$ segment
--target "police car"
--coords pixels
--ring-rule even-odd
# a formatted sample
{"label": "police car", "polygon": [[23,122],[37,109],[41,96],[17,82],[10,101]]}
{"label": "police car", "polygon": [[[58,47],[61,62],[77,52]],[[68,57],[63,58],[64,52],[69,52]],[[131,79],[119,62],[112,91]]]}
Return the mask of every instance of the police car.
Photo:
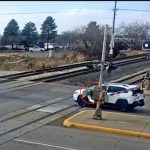
{"label": "police car", "polygon": [[[144,94],[143,89],[142,91],[138,85],[133,85],[117,83],[104,83],[102,86],[106,93],[105,99],[102,105],[106,105],[115,106],[116,109],[120,111],[125,111],[129,108],[134,108],[138,106],[143,107],[145,103],[144,102]],[[86,105],[91,104],[95,103],[95,100],[92,99],[92,93],[94,86],[93,87],[80,89],[75,91],[73,95],[73,100],[78,103],[81,107],[88,106]],[[84,94],[87,93],[89,94]]]}

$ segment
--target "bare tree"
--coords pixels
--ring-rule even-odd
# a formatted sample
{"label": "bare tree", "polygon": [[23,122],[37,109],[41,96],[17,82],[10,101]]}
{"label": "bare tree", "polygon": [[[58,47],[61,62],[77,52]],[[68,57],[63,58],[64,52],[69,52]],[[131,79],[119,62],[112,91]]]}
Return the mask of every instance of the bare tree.
{"label": "bare tree", "polygon": [[116,31],[117,31],[117,37],[119,37],[123,39],[124,37],[124,39],[128,39],[130,42],[132,49],[136,49],[137,50],[141,49],[142,44],[142,40],[148,39],[150,35],[150,24],[148,22],[144,23],[133,22],[128,24],[122,23],[121,23],[119,27],[118,27]]}
{"label": "bare tree", "polygon": [[72,31],[67,31],[62,33],[62,35],[59,35],[59,37],[57,39],[58,42],[65,43],[65,45],[69,44],[69,49],[76,50],[83,52],[87,54],[92,57],[93,56],[99,58],[101,57],[102,47],[103,42],[104,26],[102,26],[98,25],[96,21],[91,21],[86,27],[82,26],[84,27],[77,28]]}

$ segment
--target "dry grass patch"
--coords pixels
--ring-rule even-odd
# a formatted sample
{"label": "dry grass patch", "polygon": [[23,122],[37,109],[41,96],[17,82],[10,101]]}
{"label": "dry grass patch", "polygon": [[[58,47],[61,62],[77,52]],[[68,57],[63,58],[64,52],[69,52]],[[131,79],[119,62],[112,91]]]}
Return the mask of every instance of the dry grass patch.
{"label": "dry grass patch", "polygon": [[138,50],[133,50],[131,51],[130,51],[126,53],[125,52],[126,56],[132,56],[144,54],[149,53],[144,51]]}
{"label": "dry grass patch", "polygon": [[139,55],[148,53],[149,52],[138,50],[132,50],[130,51],[126,51],[128,52],[122,51],[120,52],[116,58],[123,58],[131,56],[138,56]]}
{"label": "dry grass patch", "polygon": [[47,57],[31,57],[15,55],[5,56],[0,56],[0,69],[2,70],[9,71],[23,71],[34,70],[41,69],[50,68],[65,64],[70,64],[85,61],[87,61],[89,58],[83,54],[78,52],[69,52],[65,54],[60,58],[54,57],[49,58]]}

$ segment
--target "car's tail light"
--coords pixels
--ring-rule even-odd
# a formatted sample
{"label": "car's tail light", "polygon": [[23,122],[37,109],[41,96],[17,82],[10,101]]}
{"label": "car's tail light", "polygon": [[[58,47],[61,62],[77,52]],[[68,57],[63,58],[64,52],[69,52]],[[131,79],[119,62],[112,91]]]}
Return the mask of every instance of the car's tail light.
{"label": "car's tail light", "polygon": [[132,91],[132,96],[137,96],[137,93],[134,91]]}

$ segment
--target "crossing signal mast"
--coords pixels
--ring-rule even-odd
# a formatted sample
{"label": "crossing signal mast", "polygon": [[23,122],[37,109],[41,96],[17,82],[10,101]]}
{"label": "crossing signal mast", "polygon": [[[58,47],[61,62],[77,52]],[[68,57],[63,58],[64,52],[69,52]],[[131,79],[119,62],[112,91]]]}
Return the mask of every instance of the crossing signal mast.
{"label": "crossing signal mast", "polygon": [[[99,84],[98,84],[101,88],[101,86],[103,83],[103,76],[104,64],[105,60],[106,44],[107,37],[106,35],[108,26],[106,25],[105,24],[104,33],[103,47],[102,51],[101,64],[100,76],[99,79]],[[112,36],[110,44],[110,53],[112,53],[113,55],[114,41],[114,35],[115,23],[116,9],[116,5],[117,1],[115,1],[114,15],[113,20],[113,27]],[[96,119],[101,120],[102,118],[102,111],[100,107],[101,105],[101,100],[97,100],[96,109],[94,116],[93,114],[93,119]],[[106,70],[108,73],[112,73],[110,72],[114,69],[116,69],[116,66],[115,68],[111,62],[107,67]],[[102,89],[101,94],[104,93]]]}

